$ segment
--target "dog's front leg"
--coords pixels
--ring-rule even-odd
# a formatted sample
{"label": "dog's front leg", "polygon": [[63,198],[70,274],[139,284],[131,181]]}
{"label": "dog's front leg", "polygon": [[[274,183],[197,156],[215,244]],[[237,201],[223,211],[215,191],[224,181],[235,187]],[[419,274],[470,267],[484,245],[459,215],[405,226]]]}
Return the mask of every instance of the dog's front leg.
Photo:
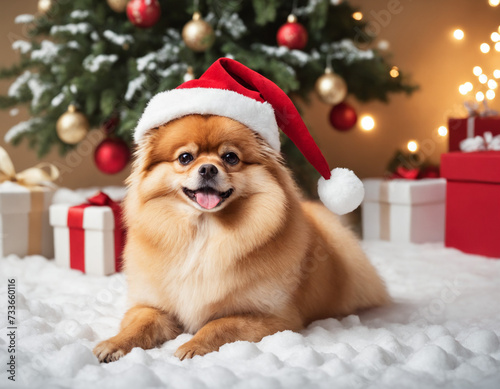
{"label": "dog's front leg", "polygon": [[183,332],[176,320],[168,313],[152,307],[138,305],[127,311],[121,323],[121,328],[119,333],[115,336],[98,344],[93,351],[100,362],[109,362],[117,360],[131,351],[135,347],[140,347],[144,349],[152,348],[160,345],[166,341],[173,339]]}
{"label": "dog's front leg", "polygon": [[254,342],[258,342],[264,337],[283,330],[298,330],[303,327],[299,319],[295,320],[283,319],[273,316],[259,316],[244,315],[240,316],[233,316],[217,319],[208,323],[199,330],[192,339],[179,347],[174,355],[182,360],[186,358],[191,358],[197,355],[203,355],[217,350],[226,343],[234,342],[240,340]]}

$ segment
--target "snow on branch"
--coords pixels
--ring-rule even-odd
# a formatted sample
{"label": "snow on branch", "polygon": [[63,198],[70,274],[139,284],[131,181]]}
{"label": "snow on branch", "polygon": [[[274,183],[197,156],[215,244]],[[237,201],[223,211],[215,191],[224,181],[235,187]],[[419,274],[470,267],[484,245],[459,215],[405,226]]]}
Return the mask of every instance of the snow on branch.
{"label": "snow on branch", "polygon": [[16,23],[14,24],[27,24],[33,22],[35,18],[35,16],[30,14],[21,14],[16,17],[14,22]]}
{"label": "snow on branch", "polygon": [[284,46],[279,47],[266,45],[262,44],[255,44],[251,46],[253,50],[258,51],[266,55],[277,58],[286,59],[294,65],[300,66],[304,66],[313,58],[309,54],[300,50],[291,50]]}
{"label": "snow on branch", "polygon": [[178,60],[179,48],[179,42],[175,42],[167,37],[165,37],[165,45],[158,50],[154,52],[149,53],[143,57],[137,58],[136,62],[137,64],[137,70],[141,72],[147,69],[151,70],[157,67],[156,63],[174,62]]}
{"label": "snow on branch", "polygon": [[103,36],[109,41],[119,46],[121,46],[127,43],[131,45],[134,41],[134,39],[132,35],[126,34],[121,35],[114,32],[110,30],[106,30],[103,32]]}
{"label": "snow on branch", "polygon": [[32,49],[32,45],[30,42],[23,40],[17,40],[12,43],[12,47],[14,50],[18,50],[21,52],[19,53],[25,54],[31,50]]}
{"label": "snow on branch", "polygon": [[19,76],[17,78],[10,86],[8,92],[8,96],[18,98],[20,97],[20,91],[23,86],[25,86],[33,74],[29,71],[25,71]]}
{"label": "snow on branch", "polygon": [[77,20],[83,20],[87,18],[90,14],[89,11],[85,10],[75,10],[70,13],[70,18]]}
{"label": "snow on branch", "polygon": [[8,143],[18,136],[23,133],[29,132],[32,128],[35,124],[36,125],[40,124],[41,120],[40,118],[32,118],[32,119],[25,121],[19,123],[8,130],[4,137],[4,141]]}
{"label": "snow on branch", "polygon": [[349,64],[358,61],[374,59],[375,55],[373,50],[362,50],[355,46],[352,40],[344,39],[343,41],[327,44],[322,44],[320,48],[321,51],[327,54],[331,54],[331,59],[336,59],[345,60]]}
{"label": "snow on branch", "polygon": [[99,71],[103,65],[111,65],[118,60],[118,56],[115,54],[106,55],[102,54],[97,56],[91,55],[87,56],[83,61],[83,65],[85,69],[93,73]]}
{"label": "snow on branch", "polygon": [[89,23],[85,23],[81,22],[83,23],[72,23],[64,25],[56,25],[51,27],[50,33],[51,35],[55,35],[59,33],[68,33],[72,35],[82,34],[86,34],[90,32],[93,28],[92,27]]}
{"label": "snow on branch", "polygon": [[138,90],[141,89],[142,86],[146,80],[146,76],[142,73],[140,76],[130,81],[125,95],[125,99],[126,101],[130,101]]}
{"label": "snow on branch", "polygon": [[58,56],[59,52],[59,45],[47,40],[43,40],[40,45],[40,48],[32,51],[31,55],[31,59],[40,61],[45,64],[49,64],[53,62],[54,59]]}

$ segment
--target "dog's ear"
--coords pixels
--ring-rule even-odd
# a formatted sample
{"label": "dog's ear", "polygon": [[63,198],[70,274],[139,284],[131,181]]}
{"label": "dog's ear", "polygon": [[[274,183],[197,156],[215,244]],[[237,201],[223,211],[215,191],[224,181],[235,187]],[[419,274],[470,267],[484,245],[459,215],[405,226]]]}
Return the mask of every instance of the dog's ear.
{"label": "dog's ear", "polygon": [[158,134],[158,128],[153,128],[144,135],[136,144],[135,152],[133,154],[132,171],[131,175],[127,178],[125,182],[129,187],[135,180],[135,178],[144,174],[145,174],[153,163],[152,158],[154,146],[157,140]]}

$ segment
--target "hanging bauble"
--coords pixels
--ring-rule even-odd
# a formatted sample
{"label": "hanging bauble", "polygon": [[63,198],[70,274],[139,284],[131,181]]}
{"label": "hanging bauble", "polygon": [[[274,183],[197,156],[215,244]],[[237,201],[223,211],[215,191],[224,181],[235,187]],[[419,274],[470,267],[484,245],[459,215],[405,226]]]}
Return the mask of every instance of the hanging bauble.
{"label": "hanging bauble", "polygon": [[315,89],[318,95],[323,102],[329,104],[337,104],[343,101],[347,94],[347,86],[345,82],[342,77],[337,74],[333,72],[331,68],[326,68],[325,72],[322,76],[318,78],[315,84]]}
{"label": "hanging bauble", "polygon": [[118,13],[124,13],[127,7],[127,4],[129,0],[106,0],[110,8],[114,11]]}
{"label": "hanging bauble", "polygon": [[190,81],[195,79],[195,77],[193,69],[191,66],[188,66],[187,70],[183,77],[183,81],[185,82]]}
{"label": "hanging bauble", "polygon": [[94,154],[94,160],[97,167],[100,171],[106,174],[115,174],[123,170],[129,161],[130,159],[130,150],[127,144],[122,139],[108,137],[101,142],[97,147]]}
{"label": "hanging bauble", "polygon": [[130,0],[127,5],[127,9],[126,10],[128,18],[136,27],[143,28],[147,28],[151,27],[157,23],[160,18],[161,13],[161,9],[158,0]]}
{"label": "hanging bauble", "polygon": [[297,17],[292,14],[288,16],[287,23],[280,27],[277,33],[277,42],[279,46],[285,46],[291,49],[296,49],[300,50],[304,48],[307,44],[308,38],[308,34],[306,28],[301,24],[297,22]]}
{"label": "hanging bauble", "polygon": [[37,8],[39,13],[44,14],[48,13],[52,7],[54,3],[54,0],[39,0]]}
{"label": "hanging bauble", "polygon": [[64,142],[68,144],[76,144],[83,140],[87,134],[90,128],[88,120],[86,116],[82,113],[77,111],[75,105],[70,105],[67,110],[58,120],[56,124],[56,129],[58,137]]}
{"label": "hanging bauble", "polygon": [[357,116],[356,112],[353,107],[346,103],[342,102],[332,107],[330,114],[330,122],[332,126],[336,129],[340,131],[347,131],[351,129],[356,124],[357,120]]}
{"label": "hanging bauble", "polygon": [[213,44],[215,40],[215,34],[213,29],[211,25],[205,21],[204,21],[199,12],[195,12],[193,15],[192,20],[185,24],[182,31],[182,37],[187,47],[196,52],[201,52],[205,51],[210,48]]}

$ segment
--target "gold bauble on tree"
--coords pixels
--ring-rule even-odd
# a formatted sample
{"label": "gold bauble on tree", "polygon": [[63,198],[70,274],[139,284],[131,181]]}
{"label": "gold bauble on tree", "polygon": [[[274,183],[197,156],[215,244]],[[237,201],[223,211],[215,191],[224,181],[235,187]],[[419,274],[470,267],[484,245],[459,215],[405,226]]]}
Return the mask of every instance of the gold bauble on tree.
{"label": "gold bauble on tree", "polygon": [[329,104],[337,104],[343,101],[347,94],[347,86],[345,82],[342,77],[334,73],[331,68],[326,68],[325,72],[322,76],[318,78],[315,84],[315,89],[318,95],[323,102]]}
{"label": "gold bauble on tree", "polygon": [[129,0],[106,0],[110,8],[114,11],[118,13],[124,13],[127,7],[127,4]]}
{"label": "gold bauble on tree", "polygon": [[76,144],[85,138],[90,128],[88,120],[86,116],[82,113],[77,111],[75,105],[70,105],[67,110],[58,120],[56,124],[56,130],[59,138],[64,142],[68,144]]}
{"label": "gold bauble on tree", "polygon": [[213,29],[211,25],[202,19],[201,15],[198,11],[193,14],[192,20],[187,23],[183,28],[182,33],[182,37],[187,47],[194,51],[199,52],[203,52],[210,48],[213,44],[215,40],[215,34]]}
{"label": "gold bauble on tree", "polygon": [[50,11],[54,3],[54,0],[39,0],[38,3],[38,12],[42,14],[45,14]]}

